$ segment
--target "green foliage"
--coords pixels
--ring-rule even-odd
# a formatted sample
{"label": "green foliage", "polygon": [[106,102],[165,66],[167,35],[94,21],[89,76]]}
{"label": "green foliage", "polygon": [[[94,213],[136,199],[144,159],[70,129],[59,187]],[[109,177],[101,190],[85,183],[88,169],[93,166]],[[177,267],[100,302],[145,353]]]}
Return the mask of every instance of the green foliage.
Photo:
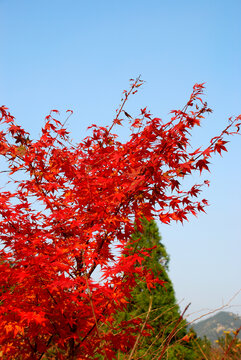
{"label": "green foliage", "polygon": [[[132,299],[128,306],[127,311],[119,314],[118,321],[127,321],[134,318],[141,318],[143,324],[147,316],[151,328],[146,327],[145,331],[149,331],[150,336],[141,337],[133,358],[153,359],[160,353],[168,342],[168,345],[163,358],[189,360],[195,359],[195,355],[191,343],[181,340],[187,333],[187,326],[186,321],[180,318],[180,310],[176,300],[173,286],[168,274],[169,257],[162,242],[157,225],[153,220],[141,219],[143,228],[142,231],[137,231],[132,235],[133,243],[130,245],[135,252],[144,248],[151,249],[149,257],[145,257],[143,264],[147,270],[152,272],[154,276],[164,282],[163,284],[157,284],[154,288],[148,289],[147,285],[140,279],[132,293]],[[153,303],[150,312],[148,313],[150,303]]]}
{"label": "green foliage", "polygon": [[240,328],[236,331],[232,331],[234,332],[228,331],[224,331],[223,337],[219,337],[219,338],[216,342],[216,343],[221,354],[225,354],[226,358],[229,359],[236,360],[240,360],[241,356],[241,342],[239,338],[237,336],[241,328]]}

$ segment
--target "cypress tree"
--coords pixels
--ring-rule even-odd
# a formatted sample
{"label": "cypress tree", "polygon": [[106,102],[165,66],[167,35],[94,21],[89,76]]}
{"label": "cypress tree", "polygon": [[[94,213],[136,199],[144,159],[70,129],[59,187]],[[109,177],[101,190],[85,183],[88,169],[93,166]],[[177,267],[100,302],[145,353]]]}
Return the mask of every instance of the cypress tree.
{"label": "cypress tree", "polygon": [[[128,320],[132,318],[140,317],[144,320],[148,311],[150,302],[152,302],[152,307],[148,318],[148,322],[151,326],[150,336],[142,337],[135,352],[133,359],[141,358],[149,360],[154,359],[161,352],[167,340],[169,344],[162,359],[172,360],[177,359],[190,360],[195,359],[195,355],[190,343],[185,343],[181,340],[187,333],[187,324],[185,320],[180,320],[180,310],[177,303],[173,286],[168,274],[169,257],[162,242],[157,225],[153,220],[149,221],[145,219],[141,220],[143,228],[142,231],[136,231],[132,236],[134,243],[133,249],[153,248],[150,253],[150,257],[146,258],[143,264],[146,268],[152,271],[154,276],[165,282],[163,286],[159,284],[149,290],[144,282],[139,281],[132,293],[132,300],[128,305],[127,311],[120,314],[117,320]],[[171,338],[170,343],[168,340]]]}

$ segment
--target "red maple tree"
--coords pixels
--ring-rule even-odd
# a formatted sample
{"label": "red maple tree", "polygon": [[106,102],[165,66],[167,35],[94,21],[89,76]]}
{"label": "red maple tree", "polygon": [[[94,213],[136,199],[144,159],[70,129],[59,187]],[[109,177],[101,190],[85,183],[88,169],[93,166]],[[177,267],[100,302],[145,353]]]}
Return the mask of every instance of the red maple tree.
{"label": "red maple tree", "polygon": [[[160,118],[153,117],[146,108],[141,109],[139,117],[134,118],[123,109],[130,95],[134,94],[142,84],[142,79],[131,80],[130,91],[124,91],[123,99],[111,126],[101,127],[92,124],[92,134],[76,145],[72,143],[63,124],[55,118],[58,112],[54,110],[47,116],[40,138],[36,140],[30,139],[30,134],[16,124],[14,118],[3,105],[1,112],[0,153],[6,160],[10,182],[0,193],[0,235],[1,239],[0,268],[1,272],[0,283],[0,337],[1,351],[7,359],[44,359],[49,351],[53,348],[58,359],[90,359],[101,355],[105,358],[114,359],[117,348],[124,352],[134,344],[136,334],[141,329],[140,319],[115,324],[115,313],[124,310],[137,278],[143,279],[151,289],[158,280],[142,266],[143,260],[151,250],[133,251],[130,240],[135,225],[141,227],[140,219],[158,216],[161,222],[168,224],[173,220],[184,222],[189,214],[197,215],[207,204],[207,200],[197,199],[203,185],[209,185],[208,181],[194,185],[188,190],[183,190],[182,184],[185,177],[197,171],[208,170],[209,159],[214,153],[226,150],[224,136],[238,133],[241,116],[231,119],[227,127],[219,136],[212,138],[208,148],[192,150],[189,144],[191,131],[211,110],[202,99],[204,84],[196,84],[188,102],[182,110],[171,111],[171,119],[164,124]],[[122,143],[112,129],[125,122],[129,122],[131,133],[128,141]],[[102,275],[101,281],[95,280],[95,274],[100,268]],[[119,256],[113,256],[113,245],[118,247]]]}

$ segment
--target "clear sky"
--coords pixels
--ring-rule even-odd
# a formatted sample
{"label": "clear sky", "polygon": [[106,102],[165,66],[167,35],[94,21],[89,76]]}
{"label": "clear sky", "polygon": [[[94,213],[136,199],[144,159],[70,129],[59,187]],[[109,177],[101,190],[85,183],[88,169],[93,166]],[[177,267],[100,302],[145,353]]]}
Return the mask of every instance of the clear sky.
{"label": "clear sky", "polygon": [[[206,82],[206,100],[214,112],[194,134],[193,141],[195,145],[205,145],[211,137],[218,135],[227,123],[228,117],[241,114],[241,2],[237,0],[170,1],[154,0],[91,0],[87,1],[77,0],[0,0],[0,37],[1,43],[0,70],[0,87],[1,103],[9,107],[17,122],[26,128],[36,138],[50,109],[60,109],[63,113],[68,109],[74,109],[74,114],[67,124],[76,142],[86,135],[85,129],[93,123],[108,125],[112,120],[120,100],[122,91],[128,87],[128,80],[141,74],[146,83],[138,95],[132,98],[126,109],[133,114],[146,105],[155,116],[167,119],[169,111],[184,106],[195,82]],[[241,168],[240,164],[241,138],[237,136],[229,139],[229,151],[221,158],[217,156],[212,160],[211,174],[205,177],[211,180],[210,188],[202,195],[211,202],[207,212],[197,218],[190,218],[190,222],[183,225],[160,225],[160,231],[171,258],[170,273],[177,295],[182,307],[191,302],[189,313],[196,313],[192,317],[198,317],[197,311],[217,308],[228,301],[241,287]],[[241,293],[232,302],[232,311],[241,313]]]}

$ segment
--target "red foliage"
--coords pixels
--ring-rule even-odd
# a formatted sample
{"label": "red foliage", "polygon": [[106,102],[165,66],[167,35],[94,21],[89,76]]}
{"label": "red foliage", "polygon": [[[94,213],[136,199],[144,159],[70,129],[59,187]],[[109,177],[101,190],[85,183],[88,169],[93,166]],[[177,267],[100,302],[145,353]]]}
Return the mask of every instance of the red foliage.
{"label": "red foliage", "polygon": [[[47,117],[39,140],[32,140],[27,132],[17,125],[6,107],[1,107],[1,123],[3,128],[1,132],[0,153],[5,159],[11,175],[9,189],[0,193],[1,278],[0,337],[1,350],[10,360],[22,355],[24,359],[41,359],[54,343],[59,350],[58,359],[75,357],[81,359],[94,357],[97,351],[110,359],[114,358],[113,348],[124,350],[135,343],[135,334],[141,329],[138,319],[116,326],[114,319],[115,312],[125,308],[137,278],[143,278],[151,289],[156,281],[142,266],[143,259],[149,254],[147,249],[137,253],[127,252],[126,247],[134,230],[133,223],[141,226],[139,220],[143,216],[150,218],[157,216],[164,223],[186,220],[188,215],[203,211],[207,201],[196,200],[204,184],[195,184],[187,191],[181,190],[180,180],[196,171],[208,170],[208,159],[216,152],[221,153],[225,148],[224,136],[238,132],[241,116],[234,119],[220,135],[212,139],[207,149],[191,151],[189,146],[190,132],[210,110],[202,100],[203,84],[196,84],[184,110],[172,111],[172,118],[166,123],[154,117],[144,107],[136,119],[123,110],[128,97],[137,92],[142,80],[131,81],[131,90],[124,92],[124,98],[110,127],[92,126],[92,135],[75,145],[69,140],[68,133],[61,123],[53,117],[59,113],[54,109]],[[112,131],[114,125],[123,124],[122,113],[126,117],[133,132],[126,143],[121,143]],[[95,281],[93,277],[98,266],[103,272],[102,282]],[[120,256],[113,258],[113,247],[117,240]]]}

